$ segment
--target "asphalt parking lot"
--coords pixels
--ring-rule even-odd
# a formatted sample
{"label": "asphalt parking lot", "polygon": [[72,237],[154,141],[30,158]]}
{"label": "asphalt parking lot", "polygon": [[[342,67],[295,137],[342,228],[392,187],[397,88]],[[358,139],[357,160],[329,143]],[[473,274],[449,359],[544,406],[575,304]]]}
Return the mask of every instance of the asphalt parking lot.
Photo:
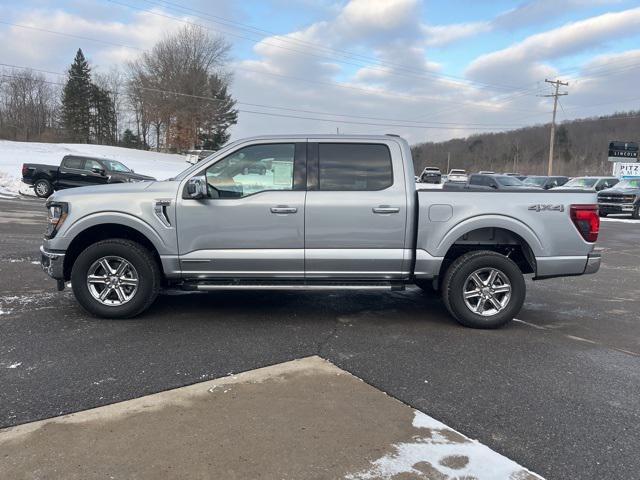
{"label": "asphalt parking lot", "polygon": [[632,479],[640,475],[640,223],[607,220],[602,223],[599,245],[604,249],[602,270],[596,275],[528,283],[528,298],[517,322],[495,332],[463,328],[449,317],[440,302],[416,289],[390,293],[362,293],[224,292],[204,294],[165,293],[141,318],[123,321],[98,320],[87,316],[75,302],[69,289],[57,294],[54,283],[40,270],[38,249],[44,225],[44,211],[41,200],[0,200],[0,428],[90,408],[302,357],[318,355],[384,391],[550,479]]}

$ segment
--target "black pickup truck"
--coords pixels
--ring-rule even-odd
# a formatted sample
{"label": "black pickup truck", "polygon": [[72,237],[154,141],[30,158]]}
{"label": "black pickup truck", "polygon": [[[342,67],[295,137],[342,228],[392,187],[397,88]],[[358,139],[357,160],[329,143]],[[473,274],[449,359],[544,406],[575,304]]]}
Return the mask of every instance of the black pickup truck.
{"label": "black pickup truck", "polygon": [[60,166],[28,163],[22,165],[22,181],[28,185],[32,185],[37,196],[43,198],[49,197],[54,191],[67,188],[98,185],[112,183],[120,183],[151,180],[156,180],[152,177],[137,174],[120,162],[114,160],[99,158],[94,158],[72,155],[67,155],[62,160]]}
{"label": "black pickup truck", "polygon": [[611,188],[601,190],[598,194],[598,201],[599,213],[601,217],[605,217],[610,214],[631,214],[633,219],[640,219],[640,178],[631,178],[622,180]]}

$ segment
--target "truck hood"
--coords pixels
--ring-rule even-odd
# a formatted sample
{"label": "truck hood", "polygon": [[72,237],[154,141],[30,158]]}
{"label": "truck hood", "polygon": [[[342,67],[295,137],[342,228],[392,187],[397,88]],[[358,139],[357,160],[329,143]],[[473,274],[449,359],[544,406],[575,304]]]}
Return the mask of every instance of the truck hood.
{"label": "truck hood", "polygon": [[56,191],[49,199],[49,201],[76,202],[85,198],[93,200],[99,198],[109,201],[110,198],[119,197],[125,197],[128,195],[136,195],[144,193],[162,196],[174,196],[179,182],[171,181],[141,181],[141,182],[109,184],[93,186],[80,187]]}
{"label": "truck hood", "polygon": [[625,188],[621,188],[613,187],[611,188],[602,190],[599,194],[619,194],[632,195],[630,194],[640,195],[640,189],[635,187]]}

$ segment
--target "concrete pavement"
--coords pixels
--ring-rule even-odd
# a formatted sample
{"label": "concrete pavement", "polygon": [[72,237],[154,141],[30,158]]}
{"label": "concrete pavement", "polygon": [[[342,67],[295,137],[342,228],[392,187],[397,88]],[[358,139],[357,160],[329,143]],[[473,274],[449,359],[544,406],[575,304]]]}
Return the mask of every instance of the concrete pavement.
{"label": "concrete pavement", "polygon": [[0,430],[0,478],[85,480],[94,479],[334,479],[468,479],[533,480],[541,478],[499,454],[398,401],[318,357],[314,356],[77,413]]}

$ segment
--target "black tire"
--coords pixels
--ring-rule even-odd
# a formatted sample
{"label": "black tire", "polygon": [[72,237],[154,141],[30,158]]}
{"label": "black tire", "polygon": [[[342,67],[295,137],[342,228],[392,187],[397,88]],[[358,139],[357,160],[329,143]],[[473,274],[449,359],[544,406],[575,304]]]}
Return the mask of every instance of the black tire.
{"label": "black tire", "polygon": [[45,179],[38,179],[34,184],[34,191],[37,197],[42,198],[48,198],[53,192],[53,188],[49,180]]}
{"label": "black tire", "polygon": [[[71,275],[72,288],[75,296],[80,305],[91,314],[98,317],[118,319],[134,317],[146,310],[155,300],[160,290],[161,284],[161,274],[159,265],[149,250],[135,242],[123,239],[109,239],[92,244],[79,254],[73,265]],[[87,282],[87,277],[89,270],[102,257],[119,257],[130,263],[135,269],[138,279],[137,289],[129,301],[120,305],[104,305],[91,294]]]}
{"label": "black tire", "polygon": [[600,212],[599,211],[599,216],[603,218],[608,216],[608,213]]}
{"label": "black tire", "polygon": [[[526,288],[523,274],[515,262],[501,254],[487,250],[479,250],[462,255],[453,262],[446,272],[442,284],[442,296],[447,309],[458,322],[467,327],[488,329],[501,327],[513,319],[521,309],[526,295]],[[505,301],[503,309],[490,316],[484,316],[473,311],[466,303],[463,294],[467,285],[468,280],[473,273],[484,269],[495,269],[507,280],[511,287],[509,297],[502,293],[502,297]]]}
{"label": "black tire", "polygon": [[640,219],[640,205],[636,205],[633,210],[631,215],[632,219]]}

